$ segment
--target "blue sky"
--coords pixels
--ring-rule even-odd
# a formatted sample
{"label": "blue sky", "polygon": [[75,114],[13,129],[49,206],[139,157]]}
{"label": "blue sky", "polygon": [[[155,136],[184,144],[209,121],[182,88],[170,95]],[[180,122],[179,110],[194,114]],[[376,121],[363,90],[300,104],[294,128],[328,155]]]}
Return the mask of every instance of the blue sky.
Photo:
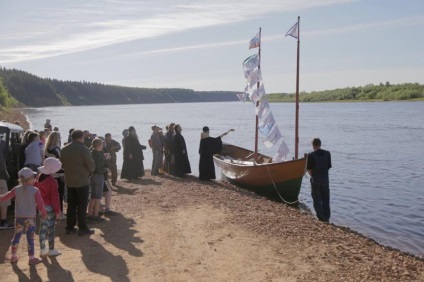
{"label": "blue sky", "polygon": [[39,76],[67,80],[88,81],[127,86],[163,88],[178,87],[199,90],[226,90],[243,91],[245,80],[241,64],[245,58],[258,50],[248,50],[248,42],[262,26],[262,74],[266,92],[295,92],[296,39],[283,36],[300,15],[301,63],[300,89],[306,91],[330,89],[390,81],[392,83],[415,82],[424,83],[424,0],[370,0],[366,1],[352,0],[220,0],[210,1],[182,0],[146,0],[142,1],[120,0],[99,1],[93,0],[42,1],[0,0],[0,66],[24,70]]}

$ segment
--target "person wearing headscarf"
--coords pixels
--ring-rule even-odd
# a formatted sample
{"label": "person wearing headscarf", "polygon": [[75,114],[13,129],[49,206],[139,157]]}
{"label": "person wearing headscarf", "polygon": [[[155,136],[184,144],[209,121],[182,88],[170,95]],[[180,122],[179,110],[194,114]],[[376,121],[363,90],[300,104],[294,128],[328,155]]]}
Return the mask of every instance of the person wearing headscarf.
{"label": "person wearing headscarf", "polygon": [[213,159],[213,155],[222,152],[222,143],[221,136],[214,138],[209,136],[209,129],[206,125],[202,130],[199,151],[200,158],[199,163],[199,180],[207,180],[216,179],[215,170]]}
{"label": "person wearing headscarf", "polygon": [[185,140],[183,136],[181,135],[182,127],[179,124],[175,125],[175,132],[173,136],[174,142],[175,167],[175,172],[176,176],[180,177],[184,177],[186,173],[187,174],[191,173],[191,169],[189,161],[188,156]]}
{"label": "person wearing headscarf", "polygon": [[124,129],[122,133],[122,134],[124,138],[122,140],[122,147],[124,147],[124,143],[125,137],[127,137],[129,133],[129,130],[128,129]]}
{"label": "person wearing headscarf", "polygon": [[175,123],[171,123],[167,128],[167,131],[165,135],[165,146],[164,150],[165,158],[165,171],[169,174],[174,174],[174,168],[173,170],[175,160],[174,151],[174,137],[173,139]]}
{"label": "person wearing headscarf", "polygon": [[146,146],[141,145],[138,139],[135,128],[131,125],[128,130],[129,133],[127,137],[124,138],[123,142],[123,146],[124,150],[123,153],[124,157],[122,169],[121,174],[121,179],[126,179],[130,181],[137,178],[144,176],[144,167],[143,163],[144,157],[143,152],[146,148]]}

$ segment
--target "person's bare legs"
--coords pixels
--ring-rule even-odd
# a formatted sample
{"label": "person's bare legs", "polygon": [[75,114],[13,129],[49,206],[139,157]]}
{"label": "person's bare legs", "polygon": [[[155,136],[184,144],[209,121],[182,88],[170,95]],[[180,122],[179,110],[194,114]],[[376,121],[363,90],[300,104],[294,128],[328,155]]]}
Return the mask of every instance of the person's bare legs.
{"label": "person's bare legs", "polygon": [[104,192],[105,202],[105,210],[110,210],[110,206],[111,202],[112,192],[110,191],[106,191],[108,192]]}

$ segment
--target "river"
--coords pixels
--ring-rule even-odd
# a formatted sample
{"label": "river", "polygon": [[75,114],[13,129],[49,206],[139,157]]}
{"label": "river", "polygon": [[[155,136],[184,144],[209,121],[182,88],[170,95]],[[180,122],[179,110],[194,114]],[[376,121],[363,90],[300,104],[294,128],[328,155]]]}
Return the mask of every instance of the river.
{"label": "river", "polygon": [[[310,141],[314,137],[319,137],[322,141],[322,147],[331,152],[333,167],[330,171],[330,182],[332,217],[330,221],[335,224],[348,227],[374,239],[378,242],[417,255],[424,255],[424,117],[424,102],[366,102],[362,103],[301,103],[300,108],[300,137],[299,150],[300,156],[311,151]],[[152,124],[162,127],[172,122],[181,124],[186,141],[193,174],[198,175],[198,148],[201,129],[206,125],[210,127],[212,136],[216,136],[232,128],[236,130],[223,138],[224,141],[252,149],[254,145],[254,108],[251,103],[226,102],[219,103],[146,104],[140,105],[92,106],[70,107],[51,107],[24,110],[33,128],[41,130],[47,118],[52,120],[52,126],[58,126],[65,142],[70,128],[86,129],[99,135],[110,132],[113,138],[121,142],[123,129],[131,125],[136,128],[141,143],[145,145],[150,137]],[[294,148],[294,103],[273,103],[271,107],[278,125],[293,156]],[[313,210],[308,177],[304,177],[300,198],[301,202]],[[151,166],[152,152],[148,149],[145,153],[145,169]],[[264,146],[259,146],[262,153],[273,155],[276,149],[267,150]],[[122,166],[122,150],[118,158],[118,167]]]}

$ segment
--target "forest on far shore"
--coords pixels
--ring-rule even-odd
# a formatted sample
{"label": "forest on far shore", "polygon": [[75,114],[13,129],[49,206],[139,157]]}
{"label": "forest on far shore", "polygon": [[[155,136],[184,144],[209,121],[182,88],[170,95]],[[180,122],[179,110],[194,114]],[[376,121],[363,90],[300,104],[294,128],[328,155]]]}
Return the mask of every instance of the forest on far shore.
{"label": "forest on far shore", "polygon": [[[39,107],[71,105],[103,105],[126,104],[169,103],[198,102],[214,102],[237,101],[237,92],[229,91],[195,91],[190,89],[174,88],[145,88],[127,87],[88,82],[64,81],[47,78],[41,78],[27,72],[14,69],[0,68],[0,106],[6,108],[17,106]],[[306,92],[300,92],[300,102],[356,101],[383,101],[406,100],[424,100],[424,85],[417,83],[391,84],[387,82],[376,85],[371,84],[357,87],[349,87],[331,90]],[[295,102],[295,94],[274,93],[267,95],[270,102]]]}
{"label": "forest on far shore", "polygon": [[9,106],[14,103],[32,107],[63,106],[70,105],[104,105],[127,104],[171,103],[208,102],[238,101],[237,92],[225,91],[195,91],[190,89],[176,88],[147,88],[115,86],[92,82],[63,81],[49,78],[42,78],[21,70],[0,68],[0,88],[0,103],[4,106]]}
{"label": "forest on far shore", "polygon": [[[339,101],[368,101],[372,100],[387,101],[403,100],[424,99],[424,85],[417,83],[391,84],[388,82],[377,85],[369,84],[364,86],[354,87],[349,87],[331,90],[306,92],[299,93],[299,98],[300,102],[316,102]],[[270,102],[295,102],[295,94],[274,93],[267,96]]]}

